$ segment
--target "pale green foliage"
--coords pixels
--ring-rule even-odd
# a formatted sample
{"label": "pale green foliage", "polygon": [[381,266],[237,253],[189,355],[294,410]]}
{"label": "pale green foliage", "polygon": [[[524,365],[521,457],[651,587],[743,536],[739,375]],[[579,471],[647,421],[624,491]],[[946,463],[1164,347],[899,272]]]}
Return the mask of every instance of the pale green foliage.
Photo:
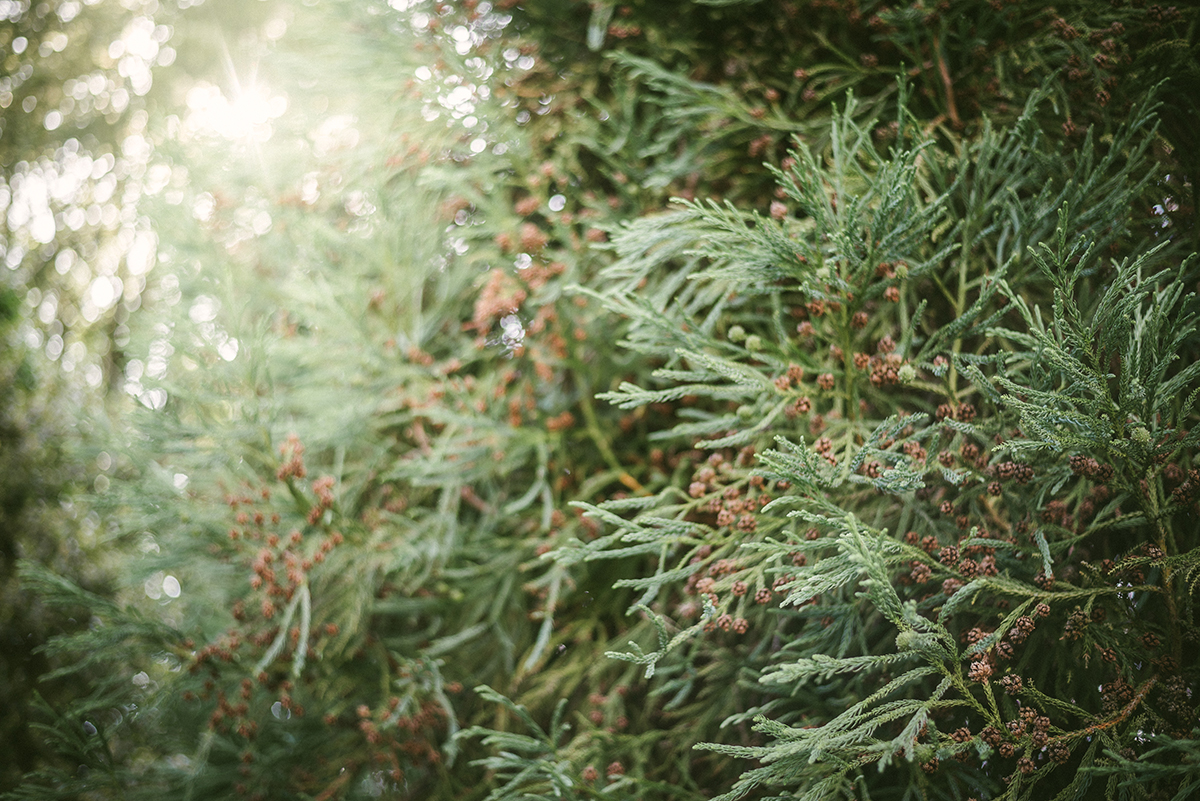
{"label": "pale green foliage", "polygon": [[[1040,312],[1007,291],[1027,326],[1028,334],[998,330],[993,332],[1025,347],[1009,356],[1010,362],[1029,362],[1029,377],[1019,383],[1000,375],[996,382],[1008,392],[1003,402],[1019,414],[1024,430],[1034,436],[1028,445],[1063,452],[1085,449],[1137,471],[1152,452],[1172,453],[1200,442],[1200,432],[1177,438],[1180,422],[1189,418],[1198,390],[1192,388],[1200,370],[1200,362],[1173,369],[1181,350],[1195,335],[1197,315],[1195,293],[1183,294],[1194,259],[1161,271],[1156,253],[1167,246],[1166,242],[1120,265],[1093,309],[1082,309],[1076,299],[1084,266],[1093,262],[1092,247],[1082,240],[1066,243],[1068,216],[1064,209],[1054,246],[1044,245],[1033,254],[1037,266],[1053,286],[1052,319],[1043,321]],[[1138,428],[1149,431],[1150,437],[1138,437]],[[1109,371],[1119,366],[1119,375]]]}
{"label": "pale green foliage", "polygon": [[[1119,208],[1140,189],[1148,117],[1141,111],[1100,156],[1087,140],[1073,181],[1044,181],[1033,195],[998,187],[1028,165],[1048,165],[1029,116],[1009,134],[987,130],[955,168],[930,144],[880,157],[850,108],[833,125],[832,145],[820,158],[804,147],[778,179],[799,214],[775,221],[725,203],[687,202],[680,211],[631,223],[613,238],[620,259],[609,271],[608,307],[629,321],[625,346],[662,361],[653,390],[628,382],[603,397],[624,409],[688,400],[667,435],[712,451],[745,446],[735,465],[715,455],[725,485],[745,492],[754,473],[785,490],[744,530],[736,513],[714,525],[704,511],[721,507],[712,480],[697,472],[689,493],[665,491],[642,501],[588,508],[612,533],[555,554],[563,561],[642,554],[657,557],[654,575],[629,584],[647,589],[637,609],[653,616],[658,648],[612,655],[645,666],[647,677],[678,662],[690,664],[720,615],[750,615],[743,593],[772,583],[785,597],[775,636],[777,655],[761,668],[747,670],[766,692],[757,710],[730,715],[729,726],[753,717],[766,745],[705,744],[720,754],[757,759],[724,800],[776,787],[817,799],[881,770],[923,762],[931,773],[956,753],[998,760],[973,726],[966,739],[949,737],[954,717],[1002,728],[1012,710],[984,677],[1001,668],[992,654],[1040,604],[1109,603],[1120,594],[1112,584],[1033,586],[1030,561],[1049,576],[1081,541],[1140,526],[1137,512],[1115,520],[1112,503],[1080,537],[1055,522],[1033,531],[1027,544],[972,529],[956,545],[994,553],[995,569],[976,576],[897,535],[913,527],[946,545],[946,528],[922,501],[937,487],[963,488],[962,509],[988,509],[979,479],[1007,456],[1083,451],[1115,466],[1121,488],[1150,467],[1154,453],[1168,459],[1190,448],[1196,436],[1174,436],[1191,416],[1198,367],[1174,365],[1176,352],[1194,343],[1192,295],[1184,296],[1188,266],[1163,262],[1165,244],[1118,264],[1098,302],[1081,305],[1082,282],[1103,266],[1093,253],[1115,236],[1094,209]],[[850,359],[856,337],[848,318],[862,308],[876,309],[866,326],[901,326],[900,356],[914,358],[932,377],[909,373],[907,395],[943,393],[950,417],[910,413],[872,420],[872,410],[889,404]],[[932,457],[951,440],[978,448],[1007,439],[1008,420],[1021,424],[1021,434],[996,448],[991,467],[952,468]],[[814,353],[788,328],[787,308],[803,301],[839,354]],[[824,413],[825,445],[805,443],[784,414],[803,393]],[[663,612],[680,584],[711,574],[696,623]],[[923,302],[909,313],[917,284],[942,288],[956,315],[930,327]],[[1058,699],[1026,678],[1027,703],[1099,724],[1097,713]],[[959,586],[919,597],[895,580],[916,565]],[[1013,513],[1047,503],[1071,474],[1038,462],[1048,477]],[[962,649],[968,620],[1000,598],[1007,610]],[[1101,752],[1091,746],[1062,798],[1085,790]],[[1055,773],[1051,764],[1027,779],[1020,772],[1005,797],[1036,797],[1037,780]],[[988,418],[956,417],[958,407],[971,397],[998,408]],[[902,262],[906,269],[898,282],[881,281],[876,266]],[[1052,245],[1042,245],[1052,205],[1061,208]],[[979,216],[948,223],[949,210],[961,202]],[[966,767],[952,773],[951,782],[989,782]],[[1089,212],[1076,218],[1064,209],[1084,192]],[[873,302],[898,284],[895,313]],[[832,381],[806,390],[813,374],[824,369]],[[1034,274],[1013,243],[1030,245]],[[824,705],[801,690],[819,682]],[[840,711],[825,705],[835,697],[855,699]],[[1172,553],[1182,546],[1179,529],[1166,537]],[[1180,555],[1183,576],[1194,572],[1191,555]],[[1118,380],[1107,367],[1114,356],[1123,365]],[[1064,724],[1063,743],[1080,741]],[[1067,246],[1086,236],[1095,246]]]}

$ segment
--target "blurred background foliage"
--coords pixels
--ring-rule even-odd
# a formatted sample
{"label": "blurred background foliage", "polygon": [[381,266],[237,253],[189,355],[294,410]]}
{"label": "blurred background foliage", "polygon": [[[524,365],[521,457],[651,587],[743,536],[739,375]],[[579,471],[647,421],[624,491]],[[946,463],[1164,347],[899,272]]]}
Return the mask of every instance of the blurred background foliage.
{"label": "blurred background foliage", "polygon": [[[194,81],[223,80],[222,39],[211,34],[233,16],[237,21],[223,36],[235,46],[261,9],[212,2],[200,9],[180,4],[13,0],[0,6],[0,208],[6,224],[0,227],[0,270],[3,400],[0,404],[3,514],[0,526],[0,581],[3,585],[5,646],[0,669],[0,694],[5,700],[0,732],[6,746],[0,785],[8,788],[49,753],[28,728],[35,691],[66,702],[79,691],[63,682],[36,683],[50,668],[37,649],[50,635],[85,625],[91,616],[81,610],[54,614],[21,588],[15,571],[18,558],[32,559],[106,594],[112,589],[107,541],[112,530],[84,500],[112,463],[111,449],[80,411],[113,402],[121,408],[122,349],[129,340],[128,316],[139,308],[146,275],[153,265],[156,239],[149,219],[137,211],[141,197],[163,191],[161,167],[148,173],[151,148],[144,135],[151,116],[179,108],[182,95]],[[175,30],[186,10],[187,24]]]}
{"label": "blurred background foliage", "polygon": [[[622,345],[632,326],[589,293],[644,287],[666,320],[692,314],[706,335],[728,323],[718,295],[681,269],[613,273],[622,223],[667,210],[671,198],[724,201],[775,218],[796,214],[772,173],[801,142],[823,162],[836,140],[833,120],[862,125],[879,158],[892,147],[932,141],[921,189],[989,233],[961,240],[991,269],[1053,233],[1058,205],[1068,198],[1112,258],[1141,253],[1155,240],[1196,247],[1197,13],[1141,3],[921,2],[903,8],[868,2],[506,2],[0,1],[0,212],[3,468],[0,580],[4,581],[3,741],[12,742],[0,781],[18,797],[550,797],[703,797],[730,789],[748,763],[727,753],[692,750],[694,743],[759,744],[747,721],[720,727],[758,702],[738,679],[768,664],[775,634],[703,642],[648,683],[642,666],[602,656],[658,636],[650,616],[627,613],[655,559],[636,553],[572,558],[606,529],[571,505],[685,491],[707,453],[666,431],[705,412],[662,402],[626,410],[594,398],[672,362]],[[1019,128],[1020,172],[1002,160],[968,192],[963,181],[988,138]],[[987,212],[1011,194],[1036,209],[997,247]],[[1121,128],[1153,92],[1159,123],[1143,160]],[[934,329],[963,310],[935,300],[928,311]],[[1070,181],[1098,161],[1092,186]]]}

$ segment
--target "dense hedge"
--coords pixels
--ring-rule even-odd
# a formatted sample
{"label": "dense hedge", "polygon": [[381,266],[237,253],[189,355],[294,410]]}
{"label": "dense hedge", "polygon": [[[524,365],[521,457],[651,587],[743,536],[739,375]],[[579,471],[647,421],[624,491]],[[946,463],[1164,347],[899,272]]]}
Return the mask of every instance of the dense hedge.
{"label": "dense hedge", "polygon": [[635,2],[337,3],[275,6],[288,31],[260,53],[262,85],[287,96],[288,111],[232,143],[165,117],[148,129],[172,190],[144,200],[159,251],[118,369],[141,408],[93,421],[115,455],[90,503],[114,531],[128,581],[114,599],[86,593],[31,564],[23,578],[55,602],[89,608],[92,627],[47,649],[63,673],[95,682],[84,703],[45,711],[65,761],[27,780],[14,797],[324,798],[969,798],[1185,797],[1198,786],[1194,638],[1197,356],[1192,185],[1196,14],[1147,6],[966,1],[894,9],[871,3]]}

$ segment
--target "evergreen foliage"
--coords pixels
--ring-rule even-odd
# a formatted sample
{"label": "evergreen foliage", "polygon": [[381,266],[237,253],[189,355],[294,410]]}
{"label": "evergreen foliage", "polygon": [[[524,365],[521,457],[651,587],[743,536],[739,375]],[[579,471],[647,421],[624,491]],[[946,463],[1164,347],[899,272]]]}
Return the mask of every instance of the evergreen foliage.
{"label": "evergreen foliage", "polygon": [[[3,657],[0,661],[0,696],[6,700],[0,718],[0,736],[6,744],[7,757],[0,770],[0,787],[11,788],[47,754],[37,738],[28,731],[30,702],[39,678],[50,668],[34,651],[50,634],[78,624],[66,617],[53,617],[33,595],[22,590],[17,578],[18,558],[35,559],[88,584],[97,582],[97,566],[90,564],[87,536],[73,542],[64,535],[64,529],[94,533],[98,519],[76,504],[60,505],[65,489],[80,476],[65,456],[61,440],[66,434],[67,399],[52,392],[65,384],[39,371],[34,356],[18,337],[21,297],[6,287],[0,293],[0,466],[0,630],[3,634]],[[49,695],[66,690],[61,685],[43,684],[40,691]]]}
{"label": "evergreen foliage", "polygon": [[32,560],[97,592],[109,585],[108,526],[86,498],[90,486],[106,485],[113,442],[91,437],[90,421],[80,419],[75,410],[105,403],[106,378],[119,386],[130,313],[137,309],[155,243],[149,220],[137,212],[141,194],[162,191],[161,172],[148,176],[143,132],[148,120],[181,86],[160,78],[175,61],[176,46],[187,54],[179,64],[199,78],[196,67],[214,43],[179,22],[227,17],[230,5],[218,2],[184,13],[187,2],[165,7],[156,2],[99,3],[60,0],[0,3],[0,265],[0,534],[0,625],[4,646],[0,651],[0,789],[10,789],[48,753],[29,729],[33,703],[68,704],[85,682],[37,679],[51,671],[39,649],[51,634],[84,627],[90,617],[75,606],[58,615],[21,585],[17,561]]}
{"label": "evergreen foliage", "polygon": [[1195,13],[1138,6],[969,1],[894,9],[867,2],[377,3],[274,6],[288,31],[258,52],[263,84],[287,92],[289,112],[232,144],[165,117],[148,119],[154,160],[180,181],[139,207],[155,225],[158,252],[113,383],[141,402],[87,415],[115,462],[88,503],[111,530],[124,584],[105,595],[27,562],[21,579],[49,603],[86,613],[91,625],[43,647],[52,679],[72,678],[87,694],[41,705],[37,724],[58,753],[7,798],[49,798],[907,798],[1186,798],[1199,786],[1196,661],[1198,356],[1192,142],[1193,101],[1172,90],[1194,72]]}

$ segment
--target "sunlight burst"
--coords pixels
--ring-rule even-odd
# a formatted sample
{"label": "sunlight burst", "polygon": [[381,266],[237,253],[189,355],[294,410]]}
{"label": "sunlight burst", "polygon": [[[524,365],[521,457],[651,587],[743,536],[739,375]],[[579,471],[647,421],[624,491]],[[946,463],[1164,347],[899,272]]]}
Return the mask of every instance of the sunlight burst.
{"label": "sunlight burst", "polygon": [[269,140],[273,132],[271,122],[284,114],[287,108],[287,98],[282,95],[273,95],[261,85],[251,85],[243,88],[231,99],[226,97],[218,86],[205,82],[199,82],[188,91],[186,100],[188,112],[185,124],[188,131],[198,135],[215,135],[231,140],[247,140],[260,143]]}

